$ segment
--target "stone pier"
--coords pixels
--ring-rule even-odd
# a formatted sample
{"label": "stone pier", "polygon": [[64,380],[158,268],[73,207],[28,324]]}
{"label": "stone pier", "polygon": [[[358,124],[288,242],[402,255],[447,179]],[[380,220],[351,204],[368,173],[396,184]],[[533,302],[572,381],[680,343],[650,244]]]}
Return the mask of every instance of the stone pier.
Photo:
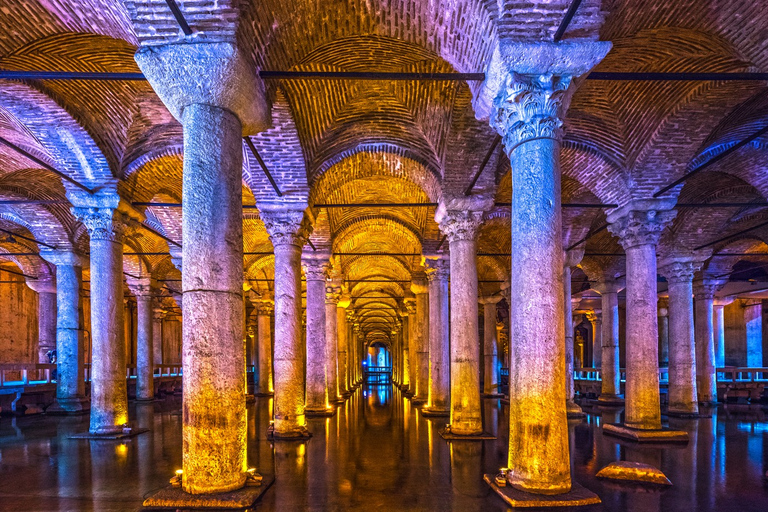
{"label": "stone pier", "polygon": [[335,407],[331,406],[328,382],[327,361],[328,346],[326,340],[326,280],[328,269],[328,254],[315,252],[311,253],[307,252],[302,258],[306,284],[306,371],[307,377],[305,407],[305,415],[310,416],[329,416],[335,414]]}
{"label": "stone pier", "polygon": [[669,363],[669,306],[667,298],[660,298],[658,305],[658,317],[659,339],[659,363],[660,367],[668,367]]}
{"label": "stone pier", "polygon": [[341,398],[345,399],[349,397],[351,393],[347,384],[347,361],[348,339],[349,329],[347,325],[347,313],[346,309],[350,306],[351,300],[349,293],[343,291],[337,304],[337,362],[338,384],[338,393]]}
{"label": "stone pier", "polygon": [[153,361],[154,365],[160,365],[164,364],[163,349],[163,320],[166,315],[165,311],[160,307],[153,307],[152,319],[153,339]]}
{"label": "stone pier", "polygon": [[308,437],[305,414],[305,386],[304,355],[302,332],[301,252],[310,231],[303,209],[288,210],[283,205],[260,205],[261,216],[274,247],[275,259],[275,295],[274,394],[274,439],[292,439]]}
{"label": "stone pier", "polygon": [[330,278],[326,284],[325,291],[325,366],[327,385],[328,400],[330,404],[340,403],[343,402],[339,392],[338,367],[338,328],[337,309],[341,291],[341,281],[338,273],[334,271],[330,271]]}
{"label": "stone pier", "polygon": [[449,308],[449,260],[443,256],[428,256],[425,261],[426,271],[429,284],[429,389],[429,397],[427,406],[422,409],[422,414],[426,416],[448,416],[450,412],[450,338],[449,321],[450,317]]}
{"label": "stone pier", "polygon": [[696,379],[698,395],[698,402],[708,406],[717,403],[716,352],[715,340],[714,303],[715,293],[725,285],[725,281],[719,280],[705,279],[696,281],[693,290],[695,297],[695,303],[696,313],[695,318],[696,372]]}
{"label": "stone pier", "polygon": [[478,231],[483,221],[484,212],[492,205],[493,199],[477,196],[469,197],[444,195],[435,214],[435,219],[449,242],[450,268],[450,293],[451,397],[450,432],[454,436],[477,436],[483,434],[482,413],[479,379],[479,368],[478,283],[476,259]]}
{"label": "stone pier", "polygon": [[715,364],[716,368],[721,368],[725,366],[725,321],[724,308],[733,302],[733,298],[715,298],[713,304],[713,318],[714,332],[715,354]]}
{"label": "stone pier", "polygon": [[746,367],[763,367],[762,342],[762,299],[751,299],[744,302],[744,319],[746,327]]}
{"label": "stone pier", "polygon": [[258,362],[258,378],[254,384],[254,396],[273,396],[274,390],[273,351],[272,328],[272,317],[274,313],[274,301],[265,297],[260,297],[254,304],[256,319],[256,350]]}
{"label": "stone pier", "polygon": [[598,401],[604,405],[623,405],[624,401],[621,391],[620,372],[619,321],[618,292],[624,288],[623,283],[613,280],[606,275],[601,281],[591,284],[591,287],[601,295],[602,321],[601,344],[601,391]]}
{"label": "stone pier", "polygon": [[26,282],[30,289],[38,293],[38,355],[37,359],[39,363],[49,364],[48,352],[56,349],[57,319],[57,297],[56,282],[53,277],[43,279],[42,277],[35,280],[28,278]]}
{"label": "stone pier", "polygon": [[602,361],[602,325],[601,310],[595,310],[586,313],[586,318],[590,323],[592,330],[592,368],[600,368]]}
{"label": "stone pier", "polygon": [[429,313],[429,290],[426,277],[423,273],[416,273],[412,279],[411,290],[415,297],[415,320],[414,324],[415,330],[415,338],[416,358],[414,362],[415,377],[412,391],[414,395],[410,400],[415,404],[427,403],[429,396],[429,358],[430,354],[429,333],[430,318]]}
{"label": "stone pier", "polygon": [[56,403],[47,409],[46,413],[69,414],[80,414],[90,409],[90,401],[85,397],[84,365],[85,361],[83,327],[81,320],[82,311],[80,290],[82,286],[82,258],[76,253],[69,251],[41,251],[41,257],[56,266],[56,300],[57,304],[56,329],[57,377]]}
{"label": "stone pier", "polygon": [[583,410],[574,400],[575,396],[574,369],[574,328],[573,311],[580,301],[580,299],[572,297],[572,288],[571,284],[572,274],[572,267],[576,267],[583,258],[584,250],[573,250],[565,252],[563,272],[564,308],[564,330],[565,360],[566,410],[568,418],[575,419],[586,417]]}
{"label": "stone pier", "polygon": [[503,298],[500,296],[487,296],[479,298],[479,303],[483,305],[484,339],[483,343],[484,353],[484,370],[483,374],[484,380],[482,393],[484,397],[495,398],[503,396],[499,391],[498,370],[498,344],[496,328],[497,308],[497,304]]}
{"label": "stone pier", "polygon": [[182,213],[182,258],[183,322],[182,326],[183,414],[182,490],[190,494],[215,494],[243,488],[247,478],[246,433],[247,428],[243,299],[242,136],[260,132],[269,125],[269,114],[262,83],[239,49],[230,42],[200,42],[141,47],[134,58],[167,109],[182,123],[184,138]]}
{"label": "stone pier", "polygon": [[137,349],[136,372],[137,376],[136,385],[136,399],[142,401],[150,401],[154,399],[154,340],[152,298],[152,291],[156,284],[153,279],[149,278],[134,279],[129,277],[127,281],[128,287],[135,296],[137,301]]}

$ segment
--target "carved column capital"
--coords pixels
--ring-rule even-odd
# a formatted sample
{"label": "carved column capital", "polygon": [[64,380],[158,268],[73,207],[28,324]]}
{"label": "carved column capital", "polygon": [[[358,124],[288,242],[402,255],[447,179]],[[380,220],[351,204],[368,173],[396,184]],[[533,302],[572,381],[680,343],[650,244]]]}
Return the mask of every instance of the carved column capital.
{"label": "carved column capital", "polygon": [[157,281],[151,277],[135,278],[128,277],[126,280],[127,285],[132,294],[137,297],[151,297],[153,292],[157,287]]}
{"label": "carved column capital", "polygon": [[619,238],[619,242],[625,250],[634,247],[644,245],[657,245],[662,232],[674,219],[677,213],[673,208],[675,202],[665,199],[635,200],[613,211],[607,217],[609,232]]}
{"label": "carved column capital", "polygon": [[440,231],[445,234],[449,242],[460,241],[475,241],[477,237],[480,227],[482,226],[484,213],[480,211],[471,211],[449,210],[444,212],[438,222]]}
{"label": "carved column capital", "polygon": [[313,258],[302,258],[302,267],[307,281],[326,281],[328,270],[329,269],[327,260],[325,261]]}
{"label": "carved column capital", "polygon": [[488,296],[480,297],[478,299],[478,303],[485,305],[488,304],[496,304],[501,301],[503,297],[499,295],[492,295]]}
{"label": "carved column capital", "polygon": [[417,295],[429,293],[429,290],[427,282],[427,278],[424,272],[417,272],[413,274],[410,288],[411,292]]}
{"label": "carved column capital", "polygon": [[60,250],[40,250],[40,257],[56,266],[76,266],[80,267],[83,266],[83,261],[84,257],[74,251]]}
{"label": "carved column capital", "polygon": [[727,282],[727,280],[719,279],[702,279],[694,282],[693,287],[694,294],[696,299],[715,299],[715,294],[723,288]]}
{"label": "carved column capital", "polygon": [[700,262],[680,260],[674,260],[672,261],[666,261],[661,263],[658,269],[658,273],[664,276],[669,283],[692,282],[694,275],[701,267],[702,263]]}
{"label": "carved column capital", "polygon": [[436,281],[445,281],[449,278],[450,272],[450,261],[446,256],[441,255],[437,256],[424,256],[424,262],[425,272],[428,280],[431,282]]}
{"label": "carved column capital", "polygon": [[134,227],[134,224],[128,216],[114,208],[102,207],[73,207],[71,210],[73,214],[87,229],[91,240],[106,240],[121,244],[127,229]]}
{"label": "carved column capital", "polygon": [[311,226],[307,220],[303,211],[295,210],[287,210],[283,211],[275,211],[261,212],[260,216],[265,225],[267,231],[273,246],[284,245],[293,245],[300,248],[305,245],[312,230]]}

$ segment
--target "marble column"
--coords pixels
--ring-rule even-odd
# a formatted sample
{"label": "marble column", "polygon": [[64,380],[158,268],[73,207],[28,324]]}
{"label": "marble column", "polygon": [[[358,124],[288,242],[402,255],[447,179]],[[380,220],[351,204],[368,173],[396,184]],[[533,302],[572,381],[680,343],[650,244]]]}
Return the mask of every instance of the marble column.
{"label": "marble column", "polygon": [[272,335],[272,317],[274,313],[274,304],[272,300],[266,299],[261,299],[254,303],[257,318],[256,321],[256,349],[258,361],[258,379],[255,383],[254,388],[254,396],[273,396],[274,392],[273,350]]}
{"label": "marble column", "polygon": [[430,327],[428,284],[423,272],[415,273],[411,284],[411,290],[415,297],[415,338],[416,358],[414,366],[415,374],[413,391],[414,395],[411,399],[411,403],[427,403],[429,396],[429,325]]}
{"label": "marble column", "polygon": [[331,406],[326,367],[326,357],[328,350],[326,339],[326,280],[328,269],[328,254],[314,252],[305,254],[302,260],[306,282],[306,373],[307,379],[306,388],[305,415],[327,416],[335,413],[335,408]]}
{"label": "marble column", "polygon": [[575,393],[574,372],[575,368],[574,357],[574,329],[573,310],[580,304],[580,299],[572,297],[572,288],[571,284],[572,274],[572,267],[577,266],[582,259],[584,253],[584,249],[574,249],[565,253],[563,271],[563,301],[565,368],[566,410],[568,418],[580,418],[584,416],[583,409],[574,401]]}
{"label": "marble column", "polygon": [[746,326],[746,367],[763,367],[762,340],[762,299],[751,299],[744,302],[744,318]]}
{"label": "marble column", "polygon": [[136,385],[136,399],[140,401],[150,401],[154,399],[154,343],[152,299],[152,288],[156,286],[152,278],[144,278],[140,279],[128,278],[127,282],[130,290],[136,296],[137,304],[137,349],[136,372],[137,376]]}
{"label": "marble column", "polygon": [[82,258],[72,251],[41,251],[41,257],[56,266],[56,299],[57,303],[56,330],[57,374],[56,402],[47,409],[47,413],[72,414],[83,413],[91,407],[85,395],[84,368],[84,339],[81,318]]}
{"label": "marble column", "polygon": [[479,435],[483,432],[479,377],[479,368],[478,283],[476,260],[478,232],[483,221],[483,213],[492,201],[484,197],[451,197],[444,194],[435,214],[440,230],[448,238],[450,259],[450,291],[451,399],[450,434],[468,436]]}
{"label": "marble column", "polygon": [[325,349],[325,367],[327,382],[327,387],[328,399],[331,404],[344,402],[339,393],[338,365],[337,363],[338,355],[338,328],[337,309],[341,290],[340,285],[340,281],[336,275],[331,272],[331,278],[325,287],[325,340],[326,344]]}
{"label": "marble column", "polygon": [[599,283],[592,283],[592,288],[601,294],[602,321],[601,344],[601,393],[597,400],[607,405],[624,403],[621,391],[620,372],[619,321],[618,292],[624,288],[623,284],[608,277],[604,277]]}
{"label": "marble column", "polygon": [[163,320],[166,315],[164,310],[160,307],[156,307],[152,309],[153,314],[152,318],[153,332],[153,361],[154,365],[164,365],[163,350]]}
{"label": "marble column", "polygon": [[590,323],[592,330],[592,368],[600,368],[602,359],[602,325],[601,310],[594,310],[586,313],[586,318]]}
{"label": "marble column", "polygon": [[483,395],[491,397],[500,395],[498,384],[498,341],[496,336],[497,332],[496,328],[497,304],[503,297],[497,296],[488,296],[479,298],[479,303],[483,305],[484,337],[484,373]]}
{"label": "marble column", "polygon": [[355,369],[355,351],[357,350],[358,338],[358,331],[359,325],[357,322],[357,316],[354,310],[350,309],[347,309],[347,324],[348,330],[347,339],[346,356],[347,360],[346,367],[346,386],[351,395],[355,389],[354,377],[353,377]]}
{"label": "marble column", "polygon": [[412,296],[404,299],[404,306],[408,313],[407,330],[407,346],[406,350],[408,366],[408,379],[405,385],[407,387],[403,390],[405,396],[410,398],[415,394],[416,384],[419,369],[418,365],[417,342],[417,325],[418,321],[417,317],[415,300]]}
{"label": "marble column", "polygon": [[274,247],[275,259],[275,331],[274,364],[275,391],[274,396],[274,435],[276,439],[285,438],[300,438],[308,436],[304,407],[305,395],[304,351],[302,345],[302,299],[301,276],[301,252],[309,233],[303,210],[272,210],[262,211],[261,216]]}
{"label": "marble column", "polygon": [[715,362],[716,368],[723,368],[725,365],[725,326],[724,307],[733,302],[733,298],[718,298],[714,299],[713,308],[714,339],[715,347]]}
{"label": "marble column", "polygon": [[656,247],[663,228],[675,218],[676,211],[672,210],[675,201],[667,199],[649,199],[645,200],[634,200],[610,213],[607,217],[609,231],[618,238],[626,253],[626,307],[627,311],[626,334],[626,393],[625,426],[641,430],[655,430],[661,428],[660,398],[658,370],[657,272]]}
{"label": "marble column", "polygon": [[49,364],[48,352],[56,348],[57,320],[57,300],[56,283],[54,277],[46,278],[40,277],[36,280],[28,279],[27,284],[29,288],[38,293],[38,363]]}
{"label": "marble column", "polygon": [[350,306],[350,297],[349,293],[343,292],[340,297],[336,310],[337,318],[337,361],[338,383],[339,396],[345,399],[349,397],[351,393],[347,383],[347,361],[348,339],[349,329],[347,323],[347,313],[346,309]]}
{"label": "marble column", "polygon": [[696,352],[696,378],[699,402],[708,405],[715,404],[717,399],[716,355],[714,315],[714,297],[716,292],[724,286],[725,281],[705,279],[696,281],[694,288],[696,313],[695,322]]}
{"label": "marble column", "polygon": [[665,298],[659,298],[658,316],[659,336],[659,363],[660,367],[669,367],[669,313],[668,300]]}
{"label": "marble column", "polygon": [[429,395],[427,407],[421,410],[424,415],[445,416],[450,415],[450,348],[449,311],[449,260],[444,256],[428,256],[425,262],[427,276],[429,283]]}
{"label": "marble column", "polygon": [[183,127],[184,147],[182,195],[183,321],[182,325],[183,407],[182,490],[192,494],[222,493],[243,487],[247,478],[247,431],[243,302],[242,176],[243,160],[242,137],[260,132],[269,126],[269,113],[262,82],[244,55],[232,42],[205,42],[140,47],[134,59],[158,96]]}
{"label": "marble column", "polygon": [[696,380],[696,357],[694,331],[693,293],[692,282],[695,272],[700,268],[701,264],[682,258],[674,258],[669,261],[662,261],[659,267],[659,273],[666,277],[668,283],[669,303],[669,395],[668,414],[676,416],[693,417],[698,416],[697,384]]}

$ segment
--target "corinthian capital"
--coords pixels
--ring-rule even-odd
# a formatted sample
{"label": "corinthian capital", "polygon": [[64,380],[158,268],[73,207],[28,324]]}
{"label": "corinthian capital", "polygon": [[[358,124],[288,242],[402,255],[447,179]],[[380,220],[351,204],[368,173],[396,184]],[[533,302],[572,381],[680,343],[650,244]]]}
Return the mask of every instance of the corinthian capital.
{"label": "corinthian capital", "polygon": [[274,246],[283,245],[294,245],[300,248],[304,246],[311,232],[311,226],[306,219],[303,211],[295,210],[288,210],[284,211],[275,211],[261,212],[260,216],[264,223],[270,238]]}
{"label": "corinthian capital", "polygon": [[305,275],[307,281],[325,281],[327,276],[328,268],[328,263],[326,262],[315,259],[306,259],[302,258],[302,265]]}
{"label": "corinthian capital", "polygon": [[430,282],[437,281],[444,281],[448,279],[450,274],[450,261],[443,255],[436,255],[434,256],[430,255],[424,257],[424,265],[427,278]]}
{"label": "corinthian capital", "polygon": [[483,212],[473,211],[464,211],[453,210],[446,211],[438,223],[440,231],[444,233],[449,242],[460,241],[475,241],[480,228],[483,222]]}
{"label": "corinthian capital", "polygon": [[677,212],[673,210],[674,202],[666,199],[658,199],[654,200],[634,200],[624,206],[613,211],[607,216],[609,232],[619,238],[619,242],[625,250],[636,246],[647,245],[657,245],[663,229],[673,221]]}
{"label": "corinthian capital", "polygon": [[114,208],[96,207],[72,207],[72,214],[81,222],[82,222],[88,231],[91,240],[106,240],[118,243],[122,243],[126,230],[131,225],[131,221],[128,216]]}

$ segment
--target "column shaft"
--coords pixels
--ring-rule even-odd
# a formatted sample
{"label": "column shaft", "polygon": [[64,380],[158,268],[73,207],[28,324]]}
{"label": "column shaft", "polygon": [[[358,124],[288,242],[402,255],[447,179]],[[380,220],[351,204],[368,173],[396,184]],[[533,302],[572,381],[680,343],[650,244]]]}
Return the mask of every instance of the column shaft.
{"label": "column shaft", "polygon": [[670,337],[669,342],[669,410],[671,414],[698,415],[697,389],[696,384],[694,330],[693,321],[692,274],[687,278],[675,279],[668,275]]}
{"label": "column shaft", "polygon": [[496,332],[496,301],[484,300],[480,303],[483,303],[484,325],[484,382],[483,393],[487,395],[493,395],[499,393],[497,376],[498,358]]}
{"label": "column shaft", "polygon": [[262,396],[268,396],[273,395],[274,391],[273,364],[272,328],[271,314],[274,309],[270,306],[260,305],[257,316],[257,340],[258,366],[258,380],[256,384],[254,394]]}
{"label": "column shaft", "polygon": [[153,320],[152,299],[151,295],[137,295],[137,373],[136,396],[137,400],[150,400],[154,399],[154,369]]}
{"label": "column shaft", "polygon": [[338,383],[339,395],[344,397],[349,396],[349,389],[347,385],[347,342],[348,332],[346,311],[345,307],[340,305],[337,309],[337,330],[338,336],[337,340],[338,354],[337,366],[338,370]]}
{"label": "column shaft", "polygon": [[713,322],[715,331],[714,335],[715,351],[715,364],[717,368],[721,368],[725,366],[725,334],[724,305],[716,304],[713,307],[713,314],[714,318]]}
{"label": "column shaft", "polygon": [[620,361],[618,292],[610,289],[601,294],[601,303],[603,320],[602,324],[601,377],[601,398],[605,401],[615,400],[621,395],[620,380]]}
{"label": "column shaft", "polygon": [[163,351],[163,322],[164,314],[163,310],[158,308],[153,310],[153,363],[156,365],[160,365],[164,364]]}
{"label": "column shaft", "polygon": [[307,370],[306,401],[305,412],[327,412],[330,408],[326,370],[326,356],[327,348],[326,344],[325,289],[325,265],[316,261],[305,261],[306,289],[306,338]]}
{"label": "column shaft", "polygon": [[411,289],[415,295],[415,309],[416,319],[415,323],[416,355],[416,361],[415,368],[416,370],[415,385],[412,390],[415,393],[412,399],[413,403],[427,402],[429,395],[429,324],[430,320],[429,311],[429,304],[428,285],[425,278],[421,277],[413,280]]}
{"label": "column shaft", "polygon": [[448,272],[449,262],[444,259],[427,260],[429,285],[429,342],[430,346],[429,359],[429,388],[428,409],[433,412],[450,412],[450,363],[449,294]]}
{"label": "column shaft", "polygon": [[325,339],[326,343],[325,362],[327,381],[328,396],[329,402],[337,402],[340,400],[337,362],[338,354],[338,330],[337,313],[338,293],[326,295],[325,308]]}
{"label": "column shaft", "polygon": [[57,329],[56,333],[57,367],[57,390],[56,395],[58,408],[67,412],[76,412],[89,408],[85,402],[84,362],[85,358],[83,332],[80,322],[80,291],[82,280],[82,270],[80,266],[65,264],[58,264],[56,277],[57,285]]}
{"label": "column shaft", "polygon": [[699,402],[710,404],[717,402],[716,356],[715,349],[715,334],[713,312],[713,305],[714,299],[713,295],[697,289],[695,304],[696,310],[696,379],[698,394],[697,398]]}
{"label": "column shaft", "polygon": [[38,362],[46,365],[49,361],[47,353],[56,348],[57,332],[57,294],[52,292],[38,291],[38,326],[39,330],[38,335],[39,340],[38,353]]}
{"label": "column shaft", "polygon": [[744,316],[746,327],[746,367],[762,367],[763,363],[762,350],[762,300],[750,300],[745,305],[744,312]]}

